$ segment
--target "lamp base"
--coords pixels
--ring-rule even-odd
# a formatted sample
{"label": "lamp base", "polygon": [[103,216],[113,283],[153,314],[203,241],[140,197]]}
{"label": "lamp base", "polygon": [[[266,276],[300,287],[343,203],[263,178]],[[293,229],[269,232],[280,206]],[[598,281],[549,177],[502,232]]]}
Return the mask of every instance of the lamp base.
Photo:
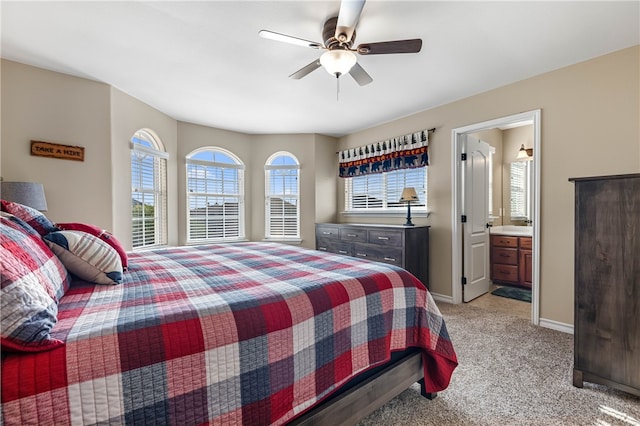
{"label": "lamp base", "polygon": [[411,214],[410,201],[407,201],[407,212],[406,223],[403,225],[406,226],[414,226],[414,225],[411,220]]}

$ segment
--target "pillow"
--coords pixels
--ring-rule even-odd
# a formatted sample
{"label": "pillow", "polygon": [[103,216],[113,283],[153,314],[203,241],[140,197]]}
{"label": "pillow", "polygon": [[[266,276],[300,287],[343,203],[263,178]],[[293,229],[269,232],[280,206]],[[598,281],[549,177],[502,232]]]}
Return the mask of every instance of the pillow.
{"label": "pillow", "polygon": [[[13,256],[26,267],[25,273],[31,273],[54,300],[58,301],[70,287],[71,276],[59,259],[51,250],[34,229],[21,219],[5,212],[0,212],[2,219],[2,231],[8,231],[2,246],[12,252]],[[1,268],[0,273],[4,273]]]}
{"label": "pillow", "polygon": [[116,250],[121,260],[123,270],[128,269],[128,258],[126,252],[121,244],[111,233],[96,226],[87,224],[77,223],[57,223],[56,226],[61,230],[70,230],[83,231],[99,238],[104,241]]}
{"label": "pillow", "polygon": [[43,239],[70,272],[83,280],[99,284],[118,284],[122,282],[123,267],[119,256],[115,249],[102,240],[88,233],[80,231],[57,231],[46,235]]}
{"label": "pillow", "polygon": [[52,337],[50,333],[57,320],[57,307],[54,288],[56,283],[50,280],[56,276],[68,285],[68,274],[59,261],[43,243],[39,236],[35,237],[25,232],[21,224],[13,218],[2,215],[0,219],[0,271],[2,269],[0,291],[0,343],[3,350],[30,352],[44,351],[63,345],[62,341]]}
{"label": "pillow", "polygon": [[43,214],[39,211],[31,207],[18,203],[5,200],[1,200],[1,210],[11,214],[21,219],[27,223],[37,231],[42,236],[59,229]]}

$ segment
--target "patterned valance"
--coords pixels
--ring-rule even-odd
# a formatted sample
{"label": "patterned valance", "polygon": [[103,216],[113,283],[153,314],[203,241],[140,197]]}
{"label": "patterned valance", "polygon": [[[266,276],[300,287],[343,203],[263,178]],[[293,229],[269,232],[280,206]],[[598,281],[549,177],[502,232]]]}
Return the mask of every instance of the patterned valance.
{"label": "patterned valance", "polygon": [[380,173],[403,169],[428,166],[428,148],[429,136],[435,129],[420,131],[364,146],[348,149],[339,153],[339,176],[344,178],[376,173]]}

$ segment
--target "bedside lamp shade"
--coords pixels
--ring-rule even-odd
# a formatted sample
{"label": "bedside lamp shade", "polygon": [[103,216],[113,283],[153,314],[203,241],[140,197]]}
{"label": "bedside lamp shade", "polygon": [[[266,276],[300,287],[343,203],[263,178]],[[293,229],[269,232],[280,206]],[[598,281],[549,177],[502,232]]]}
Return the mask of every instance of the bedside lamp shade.
{"label": "bedside lamp shade", "polygon": [[416,191],[415,188],[411,187],[407,187],[405,188],[404,188],[399,201],[402,202],[418,201],[419,199]]}
{"label": "bedside lamp shade", "polygon": [[47,211],[47,205],[43,185],[38,183],[26,182],[5,182],[1,182],[0,197],[5,200],[14,202],[25,205],[40,211]]}

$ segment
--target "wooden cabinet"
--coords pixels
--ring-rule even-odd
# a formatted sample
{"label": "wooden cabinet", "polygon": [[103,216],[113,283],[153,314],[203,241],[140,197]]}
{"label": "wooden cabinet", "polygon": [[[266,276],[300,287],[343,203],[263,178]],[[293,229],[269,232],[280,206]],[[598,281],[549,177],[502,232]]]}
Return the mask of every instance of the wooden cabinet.
{"label": "wooden cabinet", "polygon": [[322,223],[316,225],[316,249],[361,258],[397,265],[409,271],[428,287],[428,261],[429,239],[429,226],[423,226],[406,227],[399,225],[379,225]]}
{"label": "wooden cabinet", "polygon": [[640,301],[640,174],[569,179],[575,183],[574,330],[574,357],[573,386],[582,387],[584,381],[602,384],[640,396]]}
{"label": "wooden cabinet", "polygon": [[490,253],[491,265],[491,280],[497,283],[522,286],[531,288],[532,282],[532,248],[531,237],[526,237],[499,235],[491,235],[491,249]]}

